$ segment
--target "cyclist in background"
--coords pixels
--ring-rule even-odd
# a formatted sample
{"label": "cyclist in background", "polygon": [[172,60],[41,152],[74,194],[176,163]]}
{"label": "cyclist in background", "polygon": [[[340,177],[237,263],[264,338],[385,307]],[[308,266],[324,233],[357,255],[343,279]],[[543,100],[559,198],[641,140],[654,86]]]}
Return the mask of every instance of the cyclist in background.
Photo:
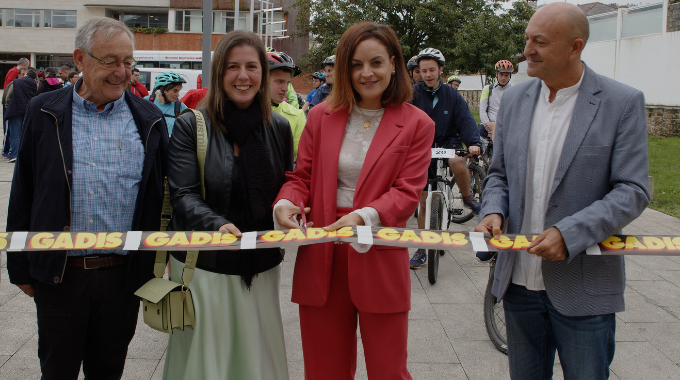
{"label": "cyclist in background", "polygon": [[333,74],[335,62],[335,54],[326,58],[322,63],[326,80],[326,82],[318,87],[317,91],[314,96],[310,102],[309,107],[310,110],[316,105],[324,101],[331,92],[333,83]]}
{"label": "cyclist in background", "polygon": [[293,76],[299,75],[301,71],[294,63],[291,57],[282,52],[271,52],[267,54],[270,73],[270,98],[273,111],[285,117],[288,121],[292,131],[294,146],[294,157],[296,157],[299,140],[305,125],[306,119],[303,111],[284,101],[288,88]]}
{"label": "cyclist in background", "polygon": [[156,105],[161,111],[165,118],[169,134],[171,135],[175,121],[182,111],[188,107],[179,100],[179,95],[185,81],[180,75],[174,72],[164,72],[157,76],[154,83],[154,89],[150,95],[145,97]]}
{"label": "cyclist in background", "polygon": [[310,76],[312,76],[314,89],[308,94],[306,101],[302,108],[305,114],[309,111],[309,107],[310,103],[318,89],[319,86],[326,82],[326,78],[324,72],[315,72]]}
{"label": "cyclist in background", "polygon": [[[457,90],[443,84],[441,77],[445,63],[445,58],[439,50],[432,48],[426,48],[419,53],[416,60],[419,66],[423,81],[414,85],[414,96],[412,104],[424,111],[435,123],[435,135],[432,147],[451,149],[461,149],[464,142],[472,155],[479,155],[481,143],[476,123],[470,111],[466,102]],[[463,197],[465,206],[470,208],[474,214],[478,214],[480,210],[480,204],[470,196],[470,176],[465,157],[456,157],[448,160],[448,164],[455,176],[455,181]],[[419,248],[409,263],[412,269],[418,268],[426,261],[427,255],[425,250]],[[437,160],[432,160],[428,173],[428,178],[432,179],[436,174]],[[425,212],[421,211],[418,215],[418,228],[423,230],[425,223]],[[427,186],[421,195],[420,210],[424,210],[427,193]]]}
{"label": "cyclist in background", "polygon": [[494,135],[493,134],[495,128],[496,118],[499,109],[502,96],[505,90],[511,87],[510,81],[514,68],[512,63],[507,60],[502,60],[497,62],[495,66],[497,82],[489,85],[484,88],[481,95],[480,106],[480,110],[479,114],[481,123],[479,127],[480,136],[484,138],[490,136],[493,142]]}
{"label": "cyclist in background", "polygon": [[411,78],[412,84],[414,85],[420,81],[422,81],[422,77],[420,71],[420,69],[416,61],[417,56],[413,56],[408,62],[407,65],[407,69],[408,73]]}
{"label": "cyclist in background", "polygon": [[447,85],[457,90],[458,90],[459,87],[461,82],[460,78],[458,76],[452,75],[447,80]]}

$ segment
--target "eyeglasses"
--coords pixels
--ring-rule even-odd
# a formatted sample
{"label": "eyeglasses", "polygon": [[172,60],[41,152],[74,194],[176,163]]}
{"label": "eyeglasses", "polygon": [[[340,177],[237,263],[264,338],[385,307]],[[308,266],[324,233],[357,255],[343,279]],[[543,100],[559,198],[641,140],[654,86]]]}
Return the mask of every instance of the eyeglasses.
{"label": "eyeglasses", "polygon": [[81,49],[93,58],[97,60],[103,65],[105,69],[112,71],[116,70],[120,66],[121,62],[126,70],[131,70],[133,66],[139,63],[133,58],[129,60],[103,60],[84,49]]}

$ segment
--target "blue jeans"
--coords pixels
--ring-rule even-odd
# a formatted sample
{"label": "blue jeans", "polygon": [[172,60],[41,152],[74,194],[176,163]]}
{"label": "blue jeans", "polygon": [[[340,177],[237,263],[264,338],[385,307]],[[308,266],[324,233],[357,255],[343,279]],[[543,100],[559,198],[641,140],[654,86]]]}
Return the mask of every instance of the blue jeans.
{"label": "blue jeans", "polygon": [[10,117],[9,120],[10,143],[9,156],[11,158],[17,158],[21,137],[21,130],[24,117]]}
{"label": "blue jeans", "polygon": [[609,378],[609,367],[614,357],[615,345],[615,314],[574,317],[564,316],[556,310],[549,299],[546,291],[531,291],[523,286],[511,284],[503,298],[507,329],[510,377],[514,380],[552,379],[555,354],[558,351],[565,380],[583,379],[596,380]]}
{"label": "blue jeans", "polygon": [[[8,120],[3,120],[3,134],[4,132],[3,147],[2,154],[8,156],[9,154],[10,142],[9,137],[10,137],[8,124]],[[6,112],[6,109],[3,111]]]}

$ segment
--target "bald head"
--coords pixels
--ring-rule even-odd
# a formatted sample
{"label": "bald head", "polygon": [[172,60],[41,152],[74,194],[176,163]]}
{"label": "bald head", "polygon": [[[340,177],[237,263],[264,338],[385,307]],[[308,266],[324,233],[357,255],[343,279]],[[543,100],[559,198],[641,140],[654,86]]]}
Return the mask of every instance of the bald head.
{"label": "bald head", "polygon": [[565,37],[571,40],[578,38],[583,40],[585,45],[589,37],[589,25],[588,20],[584,12],[577,6],[573,4],[560,2],[555,2],[542,7],[536,12],[532,18],[536,17],[549,19],[558,24],[560,29],[563,31]]}
{"label": "bald head", "polygon": [[526,45],[523,53],[527,59],[527,74],[532,77],[537,77],[541,79],[552,89],[566,88],[578,82],[583,71],[583,65],[581,59],[581,54],[588,38],[589,30],[588,20],[582,10],[576,6],[568,3],[552,3],[541,8],[533,15],[528,24],[525,33]]}

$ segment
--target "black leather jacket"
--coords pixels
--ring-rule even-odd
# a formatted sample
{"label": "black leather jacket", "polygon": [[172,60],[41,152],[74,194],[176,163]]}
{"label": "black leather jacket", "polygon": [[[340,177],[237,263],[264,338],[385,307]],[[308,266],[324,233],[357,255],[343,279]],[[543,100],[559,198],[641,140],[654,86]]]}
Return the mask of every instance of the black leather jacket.
{"label": "black leather jacket", "polygon": [[[225,218],[228,212],[231,196],[234,155],[233,146],[228,141],[224,133],[215,133],[205,110],[200,110],[204,112],[208,134],[208,142],[204,172],[205,200],[201,197],[200,181],[196,151],[196,120],[193,113],[187,112],[176,119],[168,154],[168,180],[174,212],[168,230],[177,231],[217,231],[219,227],[231,222]],[[273,125],[269,127],[265,126],[263,137],[273,163],[277,193],[285,181],[285,172],[293,170],[293,141],[291,128],[287,120],[277,113],[273,113]],[[243,275],[240,267],[242,263],[241,251],[204,251],[199,254],[197,268],[225,274]],[[256,262],[256,274],[278,265],[283,258],[278,249],[274,249],[274,256],[271,249],[249,251],[245,253],[258,255],[263,259]],[[185,252],[173,252],[173,257],[184,262]]]}

